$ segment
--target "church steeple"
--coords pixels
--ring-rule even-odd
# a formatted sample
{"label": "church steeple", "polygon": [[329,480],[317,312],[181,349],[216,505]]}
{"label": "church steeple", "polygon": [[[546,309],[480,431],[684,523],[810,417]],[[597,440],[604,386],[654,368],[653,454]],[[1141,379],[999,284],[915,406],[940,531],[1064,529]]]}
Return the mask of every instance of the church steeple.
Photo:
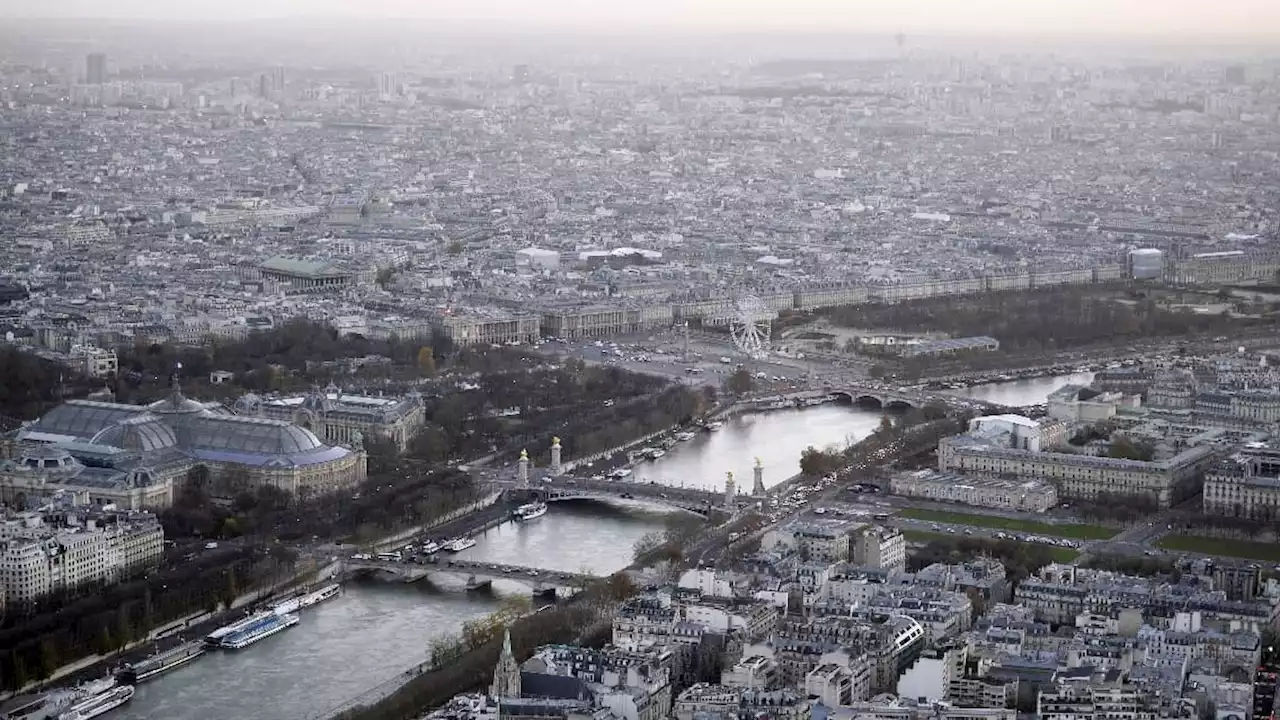
{"label": "church steeple", "polygon": [[489,695],[499,699],[506,698],[519,698],[521,694],[521,688],[520,669],[512,651],[510,634],[509,629],[504,629],[503,647],[494,672],[494,676]]}

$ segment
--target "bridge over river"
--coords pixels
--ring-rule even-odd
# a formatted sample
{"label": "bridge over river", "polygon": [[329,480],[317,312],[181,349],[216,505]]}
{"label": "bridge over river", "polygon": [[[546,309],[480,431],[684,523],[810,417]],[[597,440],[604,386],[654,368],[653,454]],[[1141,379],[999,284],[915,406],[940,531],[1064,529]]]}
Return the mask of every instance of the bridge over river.
{"label": "bridge over river", "polygon": [[603,481],[580,478],[553,478],[546,481],[543,485],[531,488],[538,497],[547,502],[579,500],[591,500],[603,502],[633,500],[666,508],[680,510],[705,516],[715,511],[734,513],[742,506],[754,501],[749,496],[735,495],[730,503],[725,493],[692,488],[674,487],[656,483],[629,482],[624,480]]}
{"label": "bridge over river", "polygon": [[1008,407],[1000,404],[953,394],[913,388],[903,388],[881,383],[861,381],[833,382],[826,390],[830,396],[845,398],[857,405],[872,406],[888,409],[895,408],[920,408],[930,404],[936,404],[950,408],[975,410],[988,413],[1002,413],[1011,411]]}
{"label": "bridge over river", "polygon": [[342,562],[344,572],[353,574],[376,572],[398,577],[408,583],[435,576],[446,576],[465,581],[465,586],[468,591],[481,589],[500,579],[517,581],[529,586],[538,594],[550,592],[560,589],[580,589],[596,578],[587,574],[505,564],[455,559],[445,559],[435,556],[421,561],[405,560],[401,561],[372,559],[349,559]]}

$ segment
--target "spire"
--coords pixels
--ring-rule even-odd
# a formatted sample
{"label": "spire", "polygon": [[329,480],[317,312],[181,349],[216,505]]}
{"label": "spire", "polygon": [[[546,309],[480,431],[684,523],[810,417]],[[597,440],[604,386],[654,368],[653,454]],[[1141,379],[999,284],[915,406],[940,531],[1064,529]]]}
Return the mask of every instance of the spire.
{"label": "spire", "polygon": [[521,694],[521,681],[520,670],[512,649],[509,628],[504,629],[503,646],[494,671],[493,681],[490,688],[490,695],[498,699],[507,698],[519,698]]}

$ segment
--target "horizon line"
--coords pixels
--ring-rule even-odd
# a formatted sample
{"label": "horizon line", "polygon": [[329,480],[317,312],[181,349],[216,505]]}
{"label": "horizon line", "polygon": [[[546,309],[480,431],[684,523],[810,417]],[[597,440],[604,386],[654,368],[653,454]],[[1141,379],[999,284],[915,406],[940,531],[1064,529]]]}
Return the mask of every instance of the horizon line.
{"label": "horizon line", "polygon": [[342,13],[261,15],[236,17],[209,17],[171,18],[148,16],[99,16],[11,15],[0,11],[0,18],[14,22],[39,22],[105,24],[180,24],[199,23],[203,25],[228,26],[268,22],[317,23],[339,22],[347,26],[356,25],[370,26],[382,24],[427,23],[461,26],[492,33],[527,32],[531,34],[577,34],[606,31],[611,35],[641,35],[657,32],[707,36],[761,35],[790,36],[882,36],[888,38],[901,34],[918,39],[976,39],[1035,40],[1140,39],[1164,41],[1175,40],[1209,43],[1227,41],[1232,43],[1273,41],[1280,40],[1280,30],[1249,32],[1200,32],[1193,29],[1128,31],[1103,29],[1089,29],[978,31],[966,29],[912,29],[903,27],[865,28],[837,28],[799,25],[774,28],[759,26],[721,27],[716,26],[663,24],[659,22],[590,22],[574,25],[546,21],[520,22],[480,18],[409,16],[368,17],[347,15]]}

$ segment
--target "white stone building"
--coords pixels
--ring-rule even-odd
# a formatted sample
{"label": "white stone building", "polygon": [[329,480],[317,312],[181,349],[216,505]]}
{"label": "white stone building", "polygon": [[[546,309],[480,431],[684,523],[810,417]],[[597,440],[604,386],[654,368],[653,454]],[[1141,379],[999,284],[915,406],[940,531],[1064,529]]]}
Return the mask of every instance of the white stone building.
{"label": "white stone building", "polygon": [[891,494],[997,509],[1042,513],[1058,505],[1058,490],[1052,483],[1038,479],[1012,479],[975,473],[962,475],[926,469],[899,473],[890,478],[889,490]]}
{"label": "white stone building", "polygon": [[163,531],[154,515],[146,514],[101,514],[82,522],[74,519],[63,525],[48,524],[36,513],[21,513],[0,521],[0,587],[8,604],[32,602],[55,592],[99,584],[110,584],[158,563],[163,555]]}

